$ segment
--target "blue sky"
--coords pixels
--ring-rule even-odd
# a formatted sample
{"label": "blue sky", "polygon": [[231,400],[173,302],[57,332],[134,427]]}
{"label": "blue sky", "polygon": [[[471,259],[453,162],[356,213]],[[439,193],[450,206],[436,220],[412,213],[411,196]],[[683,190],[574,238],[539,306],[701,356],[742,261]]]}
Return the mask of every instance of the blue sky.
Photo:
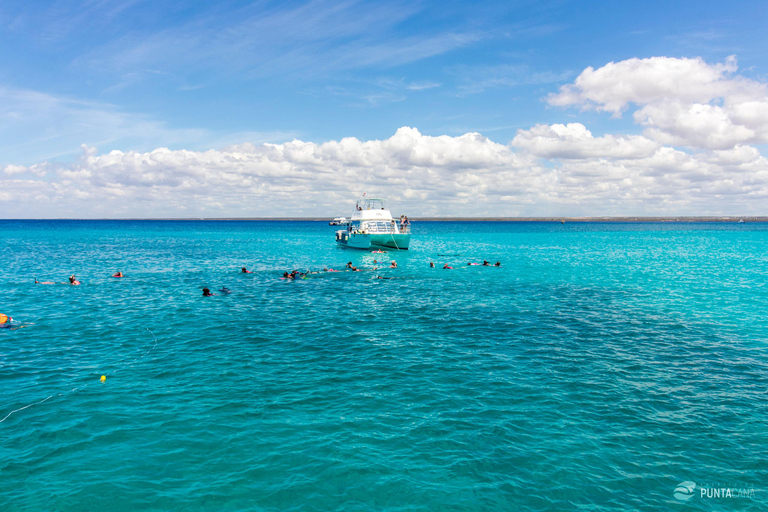
{"label": "blue sky", "polygon": [[[556,1],[518,2],[247,2],[93,1],[4,2],[0,9],[0,167],[18,192],[0,197],[0,216],[26,216],[20,199],[36,180],[66,187],[77,173],[91,172],[86,183],[75,184],[84,202],[59,201],[50,193],[40,203],[40,215],[105,215],[86,200],[98,180],[86,159],[113,152],[148,154],[160,148],[199,153],[249,145],[246,152],[266,150],[262,143],[284,144],[296,140],[319,145],[353,138],[361,142],[390,140],[403,126],[417,130],[422,137],[455,139],[474,132],[507,149],[516,136],[538,125],[582,124],[593,137],[657,134],[650,138],[681,153],[710,158],[710,153],[748,144],[760,154],[752,160],[754,179],[762,180],[765,141],[761,133],[710,146],[671,129],[681,123],[670,120],[659,137],[648,118],[633,117],[633,111],[645,104],[642,92],[628,98],[620,113],[595,107],[587,92],[581,102],[551,99],[588,69],[639,58],[698,59],[711,69],[733,56],[737,64],[722,77],[732,85],[729,90],[690,100],[690,104],[715,106],[736,102],[739,81],[750,81],[751,101],[760,101],[768,70],[765,53],[768,9],[760,2],[580,2]],[[413,188],[398,199],[415,207],[417,199],[443,201],[447,209],[472,214],[612,213],[622,201],[614,195],[590,207],[588,195],[580,205],[548,209],[554,198],[538,194],[536,201],[496,199],[470,206],[456,191],[430,196],[435,187]],[[225,196],[211,198],[210,207],[198,215],[264,214],[243,201]],[[568,171],[570,163],[512,145],[514,157],[528,151],[529,157],[519,168]],[[267,171],[251,167],[234,173],[250,177],[243,186],[264,188]],[[689,195],[659,213],[702,213]],[[153,212],[176,216],[205,195],[179,199],[178,210],[159,205]],[[110,177],[102,180],[117,197],[129,194],[132,184]],[[635,189],[636,214],[655,210],[653,197],[644,203]],[[293,160],[285,174],[330,172],[334,166],[312,172]],[[330,205],[321,201],[304,213],[326,213]],[[735,203],[729,195],[717,212],[730,214]],[[746,191],[757,211],[760,189]],[[375,165],[395,169],[390,153]],[[411,162],[400,171],[417,175],[421,167]],[[152,208],[162,200],[150,195],[140,197]],[[660,99],[648,100],[658,119]],[[430,169],[436,173],[453,171],[438,163]],[[146,188],[162,185],[148,182],[146,172],[139,181]],[[644,167],[635,181],[656,174]],[[243,206],[215,208],[215,203]],[[202,162],[201,172],[214,172]],[[366,179],[376,188],[376,176]],[[491,175],[484,185],[493,187]]]}

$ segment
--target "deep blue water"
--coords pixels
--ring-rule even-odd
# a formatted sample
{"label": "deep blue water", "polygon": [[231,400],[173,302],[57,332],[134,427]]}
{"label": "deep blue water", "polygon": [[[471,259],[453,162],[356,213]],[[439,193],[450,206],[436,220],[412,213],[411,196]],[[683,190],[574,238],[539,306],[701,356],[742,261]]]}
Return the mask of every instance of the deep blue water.
{"label": "deep blue water", "polygon": [[[316,222],[91,221],[0,221],[0,312],[12,316],[21,330],[0,329],[0,418],[29,404],[0,422],[0,511],[283,510],[765,510],[768,503],[768,349],[768,226],[763,224],[557,223],[416,223],[411,251],[374,254],[335,247],[332,226]],[[294,282],[278,279],[285,270],[340,268],[348,261],[369,270],[374,260],[397,261],[399,268],[322,274]],[[751,497],[706,498],[699,487],[752,489]],[[677,485],[686,480],[699,485],[686,503],[672,497]],[[73,272],[83,285],[34,285],[34,280],[63,282]],[[202,298],[204,288],[230,287],[232,294]],[[502,267],[466,267],[466,262],[501,261]],[[108,277],[121,269],[124,279]],[[255,273],[237,273],[243,265]]]}

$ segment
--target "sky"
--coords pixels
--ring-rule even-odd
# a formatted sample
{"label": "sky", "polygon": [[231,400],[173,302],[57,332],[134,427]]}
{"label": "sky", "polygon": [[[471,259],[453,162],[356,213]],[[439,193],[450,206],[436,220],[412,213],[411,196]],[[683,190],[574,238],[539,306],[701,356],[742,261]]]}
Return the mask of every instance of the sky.
{"label": "sky", "polygon": [[0,218],[100,218],[333,217],[347,213],[362,194],[386,197],[396,215],[452,217],[768,215],[768,12],[765,2],[679,1],[616,2],[612,1],[289,1],[94,0],[8,1],[0,4]]}

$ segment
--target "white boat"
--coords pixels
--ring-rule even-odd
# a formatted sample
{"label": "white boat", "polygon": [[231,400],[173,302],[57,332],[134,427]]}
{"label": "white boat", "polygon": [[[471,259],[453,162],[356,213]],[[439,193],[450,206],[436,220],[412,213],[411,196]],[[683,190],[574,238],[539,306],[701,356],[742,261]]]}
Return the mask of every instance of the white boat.
{"label": "white boat", "polygon": [[349,221],[344,217],[336,217],[331,222],[330,220],[329,225],[344,225],[348,224]]}
{"label": "white boat", "polygon": [[355,210],[350,219],[346,229],[336,231],[336,240],[339,245],[347,247],[360,249],[379,248],[389,248],[401,250],[407,250],[410,242],[410,224],[407,220],[399,222],[392,218],[390,211],[386,208],[384,199],[374,198],[365,198],[356,204]]}

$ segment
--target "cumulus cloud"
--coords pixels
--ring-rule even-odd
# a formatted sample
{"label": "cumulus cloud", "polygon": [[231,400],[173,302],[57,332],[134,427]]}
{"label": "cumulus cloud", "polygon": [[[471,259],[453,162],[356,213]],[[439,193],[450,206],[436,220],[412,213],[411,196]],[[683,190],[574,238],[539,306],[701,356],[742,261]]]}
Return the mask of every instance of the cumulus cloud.
{"label": "cumulus cloud", "polygon": [[582,124],[578,123],[569,124],[537,125],[528,130],[519,130],[511,145],[543,158],[564,158],[573,159],[601,157],[606,158],[638,158],[650,156],[661,144],[641,136],[623,136],[607,135],[600,137],[594,137],[590,131]]}
{"label": "cumulus cloud", "polygon": [[725,150],[689,153],[637,136],[593,136],[582,124],[539,126],[520,131],[511,144],[499,144],[475,132],[456,137],[424,135],[414,128],[402,127],[389,139],[364,141],[352,137],[320,144],[296,140],[282,144],[239,144],[219,150],[194,151],[160,148],[147,152],[113,151],[103,154],[85,145],[79,160],[67,165],[41,165],[34,174],[29,167],[0,173],[0,209],[6,217],[225,217],[272,216],[333,216],[344,213],[354,199],[364,192],[389,197],[396,211],[413,215],[472,215],[497,216],[582,215],[741,214],[760,213],[768,194],[768,163],[755,147],[741,145]]}
{"label": "cumulus cloud", "polygon": [[676,145],[713,150],[722,150],[741,144],[760,144],[768,142],[768,84],[738,75],[736,56],[729,56],[724,63],[710,64],[701,59],[658,57],[611,62],[598,69],[587,67],[573,83],[562,86],[559,91],[548,96],[547,100],[550,105],[608,112],[618,117],[633,105],[638,108],[633,114],[634,121],[645,127],[644,135],[663,144]]}

